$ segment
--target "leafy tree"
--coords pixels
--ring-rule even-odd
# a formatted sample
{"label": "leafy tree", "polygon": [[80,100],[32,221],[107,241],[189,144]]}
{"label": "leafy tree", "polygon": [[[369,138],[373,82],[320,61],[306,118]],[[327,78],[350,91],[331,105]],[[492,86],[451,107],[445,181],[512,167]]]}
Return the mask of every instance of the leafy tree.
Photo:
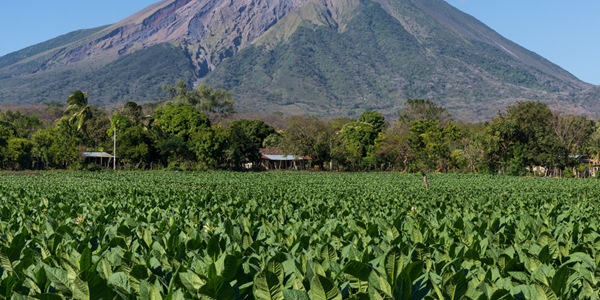
{"label": "leafy tree", "polygon": [[32,136],[32,140],[37,159],[39,163],[43,163],[45,168],[48,168],[49,164],[53,162],[56,154],[55,149],[56,136],[58,135],[58,130],[53,127],[48,127],[34,133]]}
{"label": "leafy tree", "polygon": [[344,125],[342,132],[343,139],[347,146],[355,153],[358,160],[361,158],[366,156],[370,146],[374,144],[377,137],[378,133],[374,125],[364,122],[352,122]]}
{"label": "leafy tree", "polygon": [[36,115],[27,115],[21,114],[18,110],[14,112],[10,110],[6,110],[0,114],[0,121],[4,121],[9,123],[13,125],[15,129],[15,136],[22,138],[30,138],[32,133],[41,128],[43,124]]}
{"label": "leafy tree", "polygon": [[518,101],[517,104],[508,107],[506,113],[500,113],[485,130],[486,136],[484,143],[487,164],[504,164],[507,170],[510,166],[510,163],[516,152],[512,151],[513,147],[518,144],[524,147],[524,165],[532,167],[538,165],[552,165],[557,162],[560,151],[560,145],[557,141],[550,125],[550,119],[552,113],[546,104],[530,101],[522,102]]}
{"label": "leafy tree", "polygon": [[213,89],[212,86],[208,86],[203,84],[196,88],[201,97],[201,101],[199,107],[201,111],[210,116],[213,122],[217,122],[235,113],[236,111],[234,107],[235,103],[232,99],[231,94],[233,92],[217,89]]}
{"label": "leafy tree", "polygon": [[203,84],[196,89],[188,90],[188,86],[182,79],[176,83],[175,87],[168,85],[161,87],[168,92],[168,97],[159,100],[159,102],[171,101],[173,106],[192,106],[197,108],[205,114],[210,116],[212,122],[215,123],[224,118],[235,113],[234,102],[231,97],[231,92],[225,90],[215,89],[211,86]]}
{"label": "leafy tree", "polygon": [[155,121],[154,125],[157,126],[162,127],[165,132],[181,137],[186,141],[188,140],[191,134],[210,127],[210,121],[206,116],[193,107],[187,106],[166,106],[166,107],[155,110]]}
{"label": "leafy tree", "polygon": [[252,142],[262,146],[264,140],[270,135],[276,133],[275,129],[271,126],[267,124],[260,120],[239,119],[233,122],[230,126],[239,126],[245,131],[246,135],[250,138]]}
{"label": "leafy tree", "polygon": [[[92,118],[86,121],[86,132],[89,139],[88,141],[90,146],[92,146],[95,150],[96,146],[106,145],[110,144],[111,146],[106,148],[112,148],[112,135],[107,135],[107,131],[111,130],[111,125],[110,120],[111,116],[103,109],[94,108],[92,111]],[[125,118],[120,118],[120,115],[118,118],[122,119],[123,124],[127,127],[129,127],[130,123],[124,120]]]}
{"label": "leafy tree", "polygon": [[205,164],[216,168],[220,162],[224,160],[226,153],[229,148],[228,137],[228,130],[218,126],[214,126],[200,131],[193,134],[190,142],[198,160]]}
{"label": "leafy tree", "polygon": [[569,156],[576,153],[577,149],[587,140],[590,138],[594,130],[594,122],[587,120],[585,116],[564,116],[557,113],[552,113],[549,118],[550,126],[556,138],[559,142],[563,151],[564,165],[569,167]]}
{"label": "leafy tree", "polygon": [[8,140],[15,135],[17,131],[16,127],[8,122],[4,121],[0,121],[0,147],[6,147],[8,144]]}
{"label": "leafy tree", "polygon": [[33,148],[33,143],[27,139],[21,138],[12,138],[8,140],[7,153],[6,159],[8,160],[9,165],[15,168],[27,169],[31,160],[31,151]]}
{"label": "leafy tree", "polygon": [[412,99],[406,101],[404,109],[400,113],[399,122],[406,124],[411,124],[411,122],[426,121],[439,121],[440,126],[445,126],[451,119],[450,114],[446,110],[446,109],[428,100],[420,99]]}
{"label": "leafy tree", "polygon": [[120,158],[122,158],[132,163],[150,163],[154,152],[153,143],[152,139],[147,134],[140,126],[133,126],[121,131],[117,138],[117,152]]}
{"label": "leafy tree", "polygon": [[69,117],[69,121],[72,125],[76,126],[77,130],[81,131],[85,131],[85,122],[93,116],[91,111],[92,107],[88,105],[88,94],[78,90],[69,96],[67,100],[68,107],[64,113],[65,115]]}
{"label": "leafy tree", "polygon": [[367,123],[372,125],[375,132],[379,133],[383,131],[385,129],[387,122],[382,114],[378,112],[372,111],[364,111],[359,118],[359,122],[362,122]]}
{"label": "leafy tree", "polygon": [[251,137],[247,135],[243,127],[237,124],[232,124],[227,130],[228,145],[227,154],[229,162],[235,166],[241,166],[241,164],[246,162],[246,158],[250,162],[257,162],[260,158],[259,145],[253,142]]}
{"label": "leafy tree", "polygon": [[190,157],[190,155],[187,141],[185,141],[183,137],[175,135],[167,139],[162,140],[158,143],[157,147],[164,162],[172,163],[176,163]]}
{"label": "leafy tree", "polygon": [[281,148],[281,145],[284,139],[283,135],[278,132],[275,132],[266,137],[263,142],[262,146],[263,148],[276,149]]}
{"label": "leafy tree", "polygon": [[58,121],[56,128],[57,128],[56,144],[57,142],[59,144],[56,159],[62,161],[64,167],[69,167],[80,160],[80,156],[78,146],[84,144],[86,140],[86,136],[84,132],[78,130],[77,125],[72,123],[69,118],[63,118]]}
{"label": "leafy tree", "polygon": [[413,122],[408,135],[408,145],[410,152],[417,160],[418,168],[422,170],[430,170],[447,171],[448,160],[450,159],[451,151],[449,144],[453,141],[460,139],[461,133],[455,125],[450,122],[446,127],[440,127],[439,120],[427,121]]}
{"label": "leafy tree", "polygon": [[344,126],[345,125],[352,122],[355,122],[356,120],[351,118],[345,117],[341,117],[343,118],[336,118],[329,122],[329,125],[333,130],[337,131],[341,131]]}
{"label": "leafy tree", "polygon": [[315,117],[307,117],[296,116],[288,118],[288,126],[284,132],[284,139],[281,147],[284,152],[302,156],[310,156],[315,164],[321,165],[329,159],[331,151],[330,146],[331,139],[334,134],[334,130],[325,122]]}
{"label": "leafy tree", "polygon": [[506,173],[507,175],[520,176],[524,176],[526,173],[526,150],[524,146],[518,143],[511,149],[512,156],[509,162],[508,167]]}
{"label": "leafy tree", "polygon": [[15,132],[16,132],[16,128],[11,124],[7,122],[3,121],[0,121],[0,164],[4,165],[7,150],[8,142],[9,139],[13,137]]}
{"label": "leafy tree", "polygon": [[402,165],[406,170],[409,153],[408,152],[408,142],[407,144],[408,135],[396,135],[380,134],[376,140],[373,149],[369,155],[369,159],[376,165],[383,169],[384,168],[388,169],[397,165]]}

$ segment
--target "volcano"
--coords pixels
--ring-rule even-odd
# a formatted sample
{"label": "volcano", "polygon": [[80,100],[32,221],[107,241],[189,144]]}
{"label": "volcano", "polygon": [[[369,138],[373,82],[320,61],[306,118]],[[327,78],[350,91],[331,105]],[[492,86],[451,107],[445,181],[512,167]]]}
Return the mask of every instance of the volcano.
{"label": "volcano", "polygon": [[582,81],[553,63],[503,37],[476,19],[440,0],[166,0],[152,5],[116,24],[73,32],[4,56],[0,58],[0,103],[26,104],[47,101],[63,101],[75,90],[87,91],[92,105],[106,105],[129,101],[150,102],[165,95],[161,85],[172,84],[181,79],[193,86],[205,83],[232,91],[239,111],[276,112],[322,116],[354,116],[365,110],[376,110],[393,117],[407,99],[424,98],[438,103],[447,108],[457,119],[484,121],[501,109],[519,100],[539,100],[559,107],[566,103],[587,114],[600,113],[598,88]]}

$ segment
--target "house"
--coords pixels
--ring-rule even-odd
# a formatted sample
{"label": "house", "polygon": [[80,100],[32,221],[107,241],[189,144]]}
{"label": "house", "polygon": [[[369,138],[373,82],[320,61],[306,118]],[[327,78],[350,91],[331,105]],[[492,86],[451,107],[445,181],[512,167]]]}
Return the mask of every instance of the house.
{"label": "house", "polygon": [[110,167],[111,160],[115,158],[114,156],[108,153],[104,152],[83,152],[82,156],[85,160],[86,164],[90,163],[94,163],[101,166],[106,167]]}
{"label": "house", "polygon": [[268,170],[283,169],[293,168],[297,170],[304,170],[306,161],[312,159],[307,156],[299,156],[291,154],[284,154],[283,150],[275,149],[270,149],[262,148],[260,150],[261,158],[260,165]]}

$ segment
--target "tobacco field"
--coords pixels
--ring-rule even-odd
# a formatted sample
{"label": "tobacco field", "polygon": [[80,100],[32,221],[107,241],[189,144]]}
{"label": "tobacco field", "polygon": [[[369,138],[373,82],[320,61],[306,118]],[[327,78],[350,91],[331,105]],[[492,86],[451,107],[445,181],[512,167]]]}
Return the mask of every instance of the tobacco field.
{"label": "tobacco field", "polygon": [[91,173],[63,172],[32,175],[0,174],[0,298],[13,299],[258,299],[262,300],[403,299],[597,299],[600,286],[600,180],[529,178],[499,176],[440,174],[429,175],[430,189],[424,189],[421,176],[414,174],[352,173],[340,174],[308,173]]}

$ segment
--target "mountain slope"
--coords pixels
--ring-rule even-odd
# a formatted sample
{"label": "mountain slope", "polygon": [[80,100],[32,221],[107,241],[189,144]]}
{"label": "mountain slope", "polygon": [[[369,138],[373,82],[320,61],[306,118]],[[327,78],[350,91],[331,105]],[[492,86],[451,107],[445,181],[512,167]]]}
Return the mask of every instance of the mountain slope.
{"label": "mountain slope", "polygon": [[[363,109],[376,109],[390,115],[400,110],[405,98],[426,98],[441,103],[460,118],[475,120],[486,119],[507,104],[519,99],[554,98],[561,94],[585,89],[589,86],[562,69],[543,61],[540,57],[499,37],[488,38],[494,34],[488,27],[477,28],[469,24],[478,35],[468,35],[460,24],[461,20],[449,21],[416,1],[346,1],[343,7],[353,9],[337,16],[343,23],[337,23],[332,12],[336,10],[335,3],[322,0],[311,0],[295,13],[289,14],[251,46],[225,62],[205,79],[207,83],[235,90],[240,107],[250,109],[258,103],[271,110],[281,110],[288,113],[309,112],[322,115],[333,114],[355,115]],[[434,0],[435,5],[448,5]],[[430,16],[437,15],[441,22]],[[451,27],[443,22],[451,22]]]}
{"label": "mountain slope", "polygon": [[376,109],[392,116],[407,98],[427,98],[442,104],[460,119],[483,120],[508,104],[520,99],[539,99],[550,102],[569,101],[578,105],[583,110],[600,109],[595,103],[596,90],[556,65],[504,38],[482,23],[440,0],[166,0],[156,3],[116,24],[71,33],[0,58],[0,102],[30,103],[50,100],[62,101],[75,89],[87,90],[94,105],[134,100],[144,102],[163,96],[160,85],[183,79],[193,86],[204,82],[220,88],[233,89],[240,110],[283,111],[290,114],[354,115],[365,109]]}

